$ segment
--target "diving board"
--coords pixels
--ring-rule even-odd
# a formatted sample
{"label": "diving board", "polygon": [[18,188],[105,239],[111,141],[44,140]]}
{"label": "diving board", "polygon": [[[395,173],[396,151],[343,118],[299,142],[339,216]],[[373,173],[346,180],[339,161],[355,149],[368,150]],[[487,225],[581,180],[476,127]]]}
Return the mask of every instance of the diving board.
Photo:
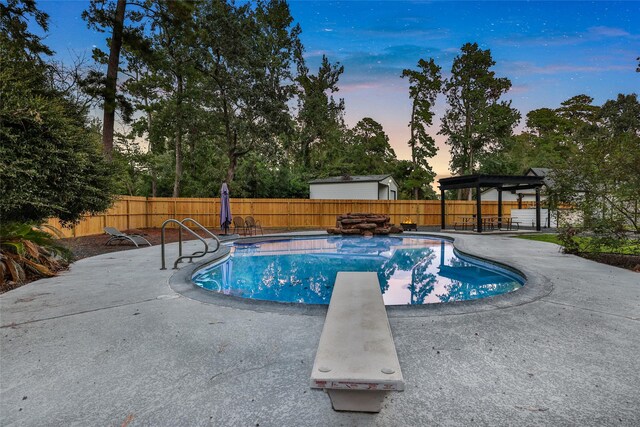
{"label": "diving board", "polygon": [[324,389],[329,394],[334,410],[341,411],[380,412],[386,393],[392,391],[404,391],[404,382],[376,272],[339,272],[337,276],[316,355],[311,376],[311,388]]}

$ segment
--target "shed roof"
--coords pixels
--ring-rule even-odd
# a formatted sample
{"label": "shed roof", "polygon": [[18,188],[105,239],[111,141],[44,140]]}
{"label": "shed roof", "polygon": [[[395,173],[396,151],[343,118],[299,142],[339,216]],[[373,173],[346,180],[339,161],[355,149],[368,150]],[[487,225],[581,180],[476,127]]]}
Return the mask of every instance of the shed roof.
{"label": "shed roof", "polygon": [[328,183],[342,183],[365,182],[379,182],[391,177],[393,180],[393,177],[389,174],[384,175],[366,175],[344,176],[337,176],[333,177],[321,178],[309,181],[309,184]]}
{"label": "shed roof", "polygon": [[551,169],[549,168],[543,168],[533,167],[528,170],[537,176],[539,176],[543,177],[547,175],[551,172]]}
{"label": "shed roof", "polygon": [[550,188],[554,186],[555,182],[554,181],[550,176],[552,172],[552,169],[548,168],[530,168],[527,173],[527,174],[531,173],[535,175],[543,178],[544,182],[545,185]]}

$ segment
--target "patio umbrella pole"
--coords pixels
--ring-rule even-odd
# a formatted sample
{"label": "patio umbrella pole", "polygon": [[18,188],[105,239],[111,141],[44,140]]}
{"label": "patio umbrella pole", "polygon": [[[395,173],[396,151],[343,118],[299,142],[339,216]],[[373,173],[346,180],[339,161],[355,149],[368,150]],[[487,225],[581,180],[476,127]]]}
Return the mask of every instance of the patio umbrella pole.
{"label": "patio umbrella pole", "polygon": [[229,190],[226,181],[223,181],[220,192],[221,196],[220,195],[221,200],[220,223],[221,228],[224,230],[224,235],[228,235],[229,225],[231,224],[232,218],[230,207],[229,196]]}

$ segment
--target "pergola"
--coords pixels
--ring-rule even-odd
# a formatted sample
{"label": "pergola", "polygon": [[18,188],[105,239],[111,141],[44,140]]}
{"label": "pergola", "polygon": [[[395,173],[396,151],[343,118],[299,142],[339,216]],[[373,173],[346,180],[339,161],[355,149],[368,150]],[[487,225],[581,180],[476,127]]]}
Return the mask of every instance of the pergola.
{"label": "pergola", "polygon": [[469,188],[475,188],[477,193],[477,201],[476,216],[477,226],[476,230],[480,233],[482,232],[481,191],[482,188],[496,188],[498,191],[498,227],[502,227],[502,191],[514,191],[528,189],[535,189],[536,211],[536,230],[541,231],[540,189],[544,184],[543,177],[525,175],[521,176],[499,175],[467,175],[463,176],[439,179],[439,185],[441,192],[441,228],[445,230],[445,191]]}

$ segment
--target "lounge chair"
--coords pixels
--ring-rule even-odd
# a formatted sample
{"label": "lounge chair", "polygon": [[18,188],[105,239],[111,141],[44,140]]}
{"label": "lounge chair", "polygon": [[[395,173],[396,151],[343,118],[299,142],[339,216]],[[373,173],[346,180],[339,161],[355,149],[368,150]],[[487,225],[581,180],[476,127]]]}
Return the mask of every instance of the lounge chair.
{"label": "lounge chair", "polygon": [[233,216],[234,233],[237,233],[238,228],[242,229],[243,230],[243,234],[246,234],[246,225],[245,221],[242,217],[238,216],[235,216],[234,218]]}
{"label": "lounge chair", "polygon": [[262,236],[264,234],[260,222],[255,220],[252,216],[249,216],[245,218],[246,229],[249,233],[250,236],[252,233],[252,228],[257,236],[257,229],[259,228],[261,232]]}
{"label": "lounge chair", "polygon": [[147,244],[150,246],[152,246],[150,242],[140,235],[136,234],[126,234],[113,227],[105,227],[104,232],[110,236],[109,240],[104,244],[107,245],[111,242],[120,241],[130,241],[136,245],[137,248],[141,244]]}

